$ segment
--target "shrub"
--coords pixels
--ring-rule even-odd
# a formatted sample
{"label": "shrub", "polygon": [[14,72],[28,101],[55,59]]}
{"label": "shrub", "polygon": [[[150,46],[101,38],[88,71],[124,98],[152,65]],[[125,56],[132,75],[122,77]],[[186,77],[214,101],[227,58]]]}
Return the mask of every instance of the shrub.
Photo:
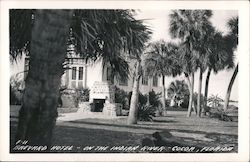
{"label": "shrub", "polygon": [[19,75],[15,75],[10,78],[10,104],[13,105],[21,105],[22,101],[22,98],[25,86],[24,87],[24,82],[21,76]]}
{"label": "shrub", "polygon": [[72,89],[61,88],[60,93],[60,97],[58,98],[61,98],[62,102],[62,106],[65,107],[78,107],[80,101],[81,102],[85,102],[89,101],[89,90],[88,88],[84,88]]}
{"label": "shrub", "polygon": [[209,106],[215,108],[221,107],[221,105],[222,107],[221,102],[223,102],[223,99],[222,99],[217,95],[211,95],[208,99],[207,101]]}
{"label": "shrub", "polygon": [[138,103],[142,105],[146,105],[147,103],[147,99],[148,101],[147,95],[142,95],[144,94],[140,93],[139,94],[138,102],[139,101]]}
{"label": "shrub", "polygon": [[189,91],[188,86],[185,82],[184,80],[176,80],[172,82],[171,83],[168,88],[167,90],[167,94],[168,98],[172,100],[173,105],[170,106],[172,106],[185,107],[183,106],[188,107],[185,105],[188,105]]}
{"label": "shrub", "polygon": [[73,95],[74,99],[74,101],[77,108],[80,102],[85,102],[89,101],[89,94],[90,90],[87,88],[78,88],[76,89],[75,90],[75,94]]}
{"label": "shrub", "polygon": [[128,110],[129,108],[129,104],[128,93],[121,89],[117,87],[115,87],[115,103],[119,103],[122,104],[123,109],[124,109]]}
{"label": "shrub", "polygon": [[152,121],[153,119],[154,116],[155,118],[155,111],[156,111],[155,107],[151,106],[153,105],[148,105],[144,104],[146,105],[140,105],[139,103],[138,116],[138,120],[143,121]]}
{"label": "shrub", "polygon": [[[147,103],[147,99],[148,101],[147,95],[143,95],[140,91],[139,93],[138,100],[138,104],[142,105],[146,105]],[[132,92],[130,92],[128,93],[128,97],[129,105],[130,105],[131,100]]]}
{"label": "shrub", "polygon": [[90,90],[87,88],[79,88],[77,89],[76,90],[76,98],[77,102],[85,102],[89,101],[89,94]]}
{"label": "shrub", "polygon": [[232,117],[228,116],[228,112],[226,111],[221,107],[219,108],[211,108],[209,114],[210,117],[220,119],[218,120],[227,121],[232,121]]}
{"label": "shrub", "polygon": [[183,101],[180,106],[183,108],[186,108],[187,110],[189,103],[189,95],[185,95]]}
{"label": "shrub", "polygon": [[153,90],[149,92],[149,101],[150,105],[155,106],[153,107],[158,107],[162,105],[160,99],[161,101],[161,93],[155,93],[155,91]]}
{"label": "shrub", "polygon": [[[152,90],[149,94],[149,105],[147,105],[148,95],[143,95],[143,94],[139,92],[138,103],[138,120],[143,121],[152,121],[153,119],[156,115],[155,113],[158,107],[159,106],[161,105],[160,98],[160,94],[157,94],[153,91]],[[129,106],[130,104],[132,92],[129,92],[128,94],[129,102]]]}
{"label": "shrub", "polygon": [[[140,105],[146,105],[147,103],[147,95],[144,95],[140,92],[139,91],[138,102]],[[128,96],[129,100],[129,106],[131,101],[132,92],[129,92]]]}

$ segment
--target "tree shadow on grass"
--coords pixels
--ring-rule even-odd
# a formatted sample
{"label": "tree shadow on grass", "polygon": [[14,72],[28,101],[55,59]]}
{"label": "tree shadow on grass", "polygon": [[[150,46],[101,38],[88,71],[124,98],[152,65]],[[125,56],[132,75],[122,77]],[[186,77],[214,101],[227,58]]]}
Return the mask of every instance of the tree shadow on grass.
{"label": "tree shadow on grass", "polygon": [[[163,137],[170,131],[170,132],[174,132],[187,134],[190,136],[182,137],[176,137],[176,140],[179,141],[183,141],[187,142],[189,146],[193,146],[202,148],[207,147],[211,148],[214,147],[231,147],[232,145],[233,149],[232,150],[227,152],[227,153],[238,152],[238,135],[233,135],[220,133],[212,132],[199,131],[185,130],[170,129],[168,130],[162,131],[161,133]],[[198,139],[195,136],[195,134],[198,134],[204,136],[201,138],[205,139],[209,139],[210,141]],[[223,153],[223,151],[214,151],[218,153]]]}
{"label": "tree shadow on grass", "polygon": [[[192,146],[201,147],[215,147],[220,146],[218,147],[227,146],[233,146],[233,150],[229,151],[232,152],[237,152],[238,150],[238,135],[225,134],[225,133],[210,132],[194,130],[178,129],[160,128],[156,126],[150,127],[140,125],[142,124],[134,125],[126,125],[118,124],[98,123],[93,123],[85,122],[94,126],[95,125],[99,125],[111,127],[116,127],[132,129],[138,130],[143,129],[154,131],[158,131],[162,132],[163,136],[167,132],[173,132],[181,134],[186,134],[185,137],[177,137],[176,140],[179,141],[185,141]],[[83,121],[78,121],[78,123],[86,123]],[[195,137],[199,134],[199,138]],[[216,151],[219,152],[221,151]]]}
{"label": "tree shadow on grass", "polygon": [[[65,146],[69,146],[73,145],[74,149],[70,151],[54,150],[51,152],[72,153],[115,153],[138,153],[138,150],[134,151],[111,151],[110,149],[102,151],[89,150],[89,151],[83,150],[84,147],[89,146],[110,146],[108,147],[117,146],[141,146],[142,139],[146,137],[151,138],[152,133],[135,133],[126,131],[110,130],[97,128],[93,127],[98,123],[84,122],[93,128],[88,128],[80,127],[64,125],[56,125],[54,132],[53,145]],[[175,132],[185,134],[185,137],[176,136],[176,141],[182,143],[184,140],[189,146],[202,147],[212,147],[229,145],[235,147],[231,152],[238,152],[238,136],[213,132],[197,131],[190,130],[170,129],[164,129],[158,128],[157,131],[161,131],[160,132],[164,138],[167,138],[167,132],[171,132],[174,136]],[[14,139],[16,132],[17,122],[12,121],[10,133],[11,133],[11,149],[14,145]],[[116,124],[115,127],[125,127],[131,129],[145,129],[155,131],[156,132],[156,128],[143,127],[140,125],[135,126],[121,125]],[[207,138],[211,139],[212,142],[202,140],[195,138],[194,134],[200,134]],[[106,127],[114,127],[114,124],[101,123],[97,124]],[[13,153],[12,148],[9,152]],[[161,153],[168,153],[166,151]],[[145,153],[149,153],[146,150]]]}
{"label": "tree shadow on grass", "polygon": [[[160,126],[159,123],[145,122],[134,125],[127,125],[124,123],[106,123],[94,122],[83,120],[76,120],[74,121],[69,121],[70,123],[85,124],[93,125],[94,127],[94,125],[115,127],[130,128],[142,129],[157,130],[166,130],[164,129],[163,129],[156,126]],[[165,122],[159,122],[162,123],[176,123],[178,122],[173,120],[169,120]]]}
{"label": "tree shadow on grass", "polygon": [[157,124],[160,123],[179,123],[175,120],[164,120],[154,119],[153,122]]}

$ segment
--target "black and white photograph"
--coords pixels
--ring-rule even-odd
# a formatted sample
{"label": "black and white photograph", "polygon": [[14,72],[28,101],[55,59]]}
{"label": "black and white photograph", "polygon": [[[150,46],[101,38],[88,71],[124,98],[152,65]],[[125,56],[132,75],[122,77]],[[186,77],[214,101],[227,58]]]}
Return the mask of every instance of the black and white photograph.
{"label": "black and white photograph", "polygon": [[[84,157],[86,155],[97,156],[101,154],[110,155],[144,155],[169,157],[167,155],[192,155],[191,162],[196,156],[203,155],[214,156],[214,160],[221,155],[233,155],[237,156],[240,152],[245,154],[243,161],[250,155],[245,148],[244,142],[249,143],[249,120],[243,114],[249,113],[249,100],[245,100],[249,92],[243,92],[249,90],[249,63],[244,66],[244,55],[249,59],[249,53],[242,53],[246,47],[241,46],[242,30],[239,21],[247,19],[241,16],[240,6],[224,8],[164,7],[155,8],[135,6],[127,7],[86,7],[80,6],[68,8],[62,7],[51,8],[31,7],[9,7],[5,15],[8,23],[7,52],[3,54],[10,72],[3,76],[9,81],[5,86],[8,107],[0,106],[8,113],[4,115],[8,122],[5,141],[9,147],[2,148],[11,156],[28,155],[38,155],[42,161],[43,155],[68,156],[72,154]],[[241,126],[243,120],[246,121],[246,134]],[[247,84],[244,89],[242,82]],[[248,68],[241,71],[243,66]],[[118,160],[126,161],[126,158]],[[146,160],[158,160],[154,158]],[[237,158],[231,160],[237,162]],[[238,142],[247,137],[244,141]]]}

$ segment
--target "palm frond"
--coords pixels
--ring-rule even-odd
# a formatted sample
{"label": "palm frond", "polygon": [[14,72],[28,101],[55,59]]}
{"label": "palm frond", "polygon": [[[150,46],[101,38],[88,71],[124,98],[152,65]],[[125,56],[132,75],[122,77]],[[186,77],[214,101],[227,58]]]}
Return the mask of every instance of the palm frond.
{"label": "palm frond", "polygon": [[78,52],[85,58],[91,58],[94,56],[98,57],[102,57],[104,61],[112,65],[111,66],[114,71],[114,75],[126,78],[129,72],[127,62],[123,60],[122,54],[123,55],[131,56],[137,58],[141,55],[143,50],[146,43],[150,37],[151,32],[148,27],[144,25],[142,20],[136,20],[133,16],[134,11],[130,10],[77,10],[75,13],[75,18],[72,24],[72,28],[75,37],[77,41],[77,46]]}
{"label": "palm frond", "polygon": [[174,55],[177,55],[178,47],[176,44],[170,42],[168,43],[162,40],[158,41],[157,41],[150,44],[148,48],[149,48],[147,54],[146,52],[145,57],[144,59],[146,72],[147,72],[149,76],[160,75],[175,76],[180,74],[180,68],[178,62],[179,61],[175,59],[178,58]]}
{"label": "palm frond", "polygon": [[29,48],[31,37],[31,28],[33,27],[35,14],[35,10],[25,9],[11,9],[9,13],[9,20],[10,44],[10,57],[11,61],[17,61],[18,58],[21,58],[22,54],[25,53],[27,54],[29,52]]}

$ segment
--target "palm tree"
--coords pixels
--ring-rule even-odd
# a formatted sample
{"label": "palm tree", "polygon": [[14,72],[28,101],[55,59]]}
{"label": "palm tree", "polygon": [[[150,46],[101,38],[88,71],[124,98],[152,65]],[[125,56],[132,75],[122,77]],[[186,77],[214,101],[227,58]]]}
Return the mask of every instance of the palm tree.
{"label": "palm tree", "polygon": [[148,28],[149,27],[144,26],[140,20],[140,26],[139,24],[137,28],[134,29],[140,29],[138,30],[134,30],[133,33],[130,34],[134,35],[138,35],[141,36],[137,38],[133,38],[132,41],[134,43],[135,49],[132,51],[134,55],[131,56],[132,59],[136,61],[135,64],[135,68],[133,76],[133,85],[131,98],[129,114],[128,119],[127,121],[128,125],[135,124],[137,123],[138,113],[138,106],[139,88],[139,84],[142,74],[142,66],[141,64],[142,60],[142,56],[143,50],[144,50],[146,45],[145,44],[149,39],[150,37],[148,36],[152,33],[151,32]]}
{"label": "palm tree", "polygon": [[[200,103],[201,89],[202,75],[204,71],[203,62],[206,57],[207,49],[205,49],[208,37],[211,30],[211,22],[209,22],[209,18],[212,16],[212,12],[209,10],[174,10],[170,15],[170,32],[172,37],[181,39],[182,44],[186,48],[181,48],[185,51],[183,55],[190,55],[182,58],[188,58],[192,63],[188,69],[184,69],[184,73],[187,79],[191,75],[191,80],[194,73],[199,68],[199,75],[198,94],[197,115],[200,115]],[[190,92],[190,104],[188,110],[188,115],[189,117],[191,112],[192,98],[194,96]],[[194,81],[187,81],[190,83],[189,85],[192,93],[192,85],[190,84]]]}
{"label": "palm tree", "polygon": [[[55,124],[57,116],[57,101],[59,94],[59,88],[62,74],[64,70],[63,65],[65,58],[70,25],[74,36],[76,40],[76,44],[81,54],[85,55],[94,60],[99,57],[102,57],[104,61],[110,63],[113,69],[118,69],[115,74],[126,77],[128,68],[126,61],[124,61],[121,50],[131,55],[136,55],[141,52],[144,42],[145,37],[148,38],[148,32],[145,32],[147,28],[139,21],[135,20],[131,11],[127,10],[99,10],[101,11],[93,10],[35,10],[33,15],[27,10],[23,10],[24,14],[21,20],[16,20],[17,13],[14,9],[10,11],[11,21],[10,27],[11,31],[11,45],[15,45],[14,40],[20,40],[19,46],[13,46],[10,55],[15,58],[20,54],[19,49],[23,48],[22,45],[30,44],[30,57],[29,72],[25,82],[26,88],[24,94],[24,103],[20,110],[18,127],[16,140],[28,140],[29,144],[48,146],[48,150],[51,144],[52,134]],[[29,26],[32,32],[24,33],[24,35],[16,34],[22,29],[26,26],[26,22],[30,23]],[[26,13],[32,21],[26,21]],[[34,27],[30,22],[34,22]],[[30,33],[31,39],[28,38]]]}
{"label": "palm tree", "polygon": [[[172,81],[167,90],[167,94],[170,99],[171,99],[171,104],[172,102],[171,106],[173,106],[177,104],[175,103],[180,103],[180,101],[184,101],[185,97],[189,96],[189,91],[188,86],[185,82],[184,80],[177,80],[173,82]],[[180,106],[179,104],[178,106]]]}
{"label": "palm tree", "polygon": [[209,54],[207,63],[208,69],[205,85],[204,100],[204,109],[206,109],[207,105],[207,100],[209,83],[209,79],[212,71],[216,74],[217,72],[226,68],[228,69],[233,67],[234,66],[233,59],[233,53],[226,49],[229,48],[226,46],[225,37],[223,37],[221,32],[215,31],[213,34],[211,33],[212,38],[210,43],[209,44],[211,51]]}
{"label": "palm tree", "polygon": [[[230,30],[229,34],[226,37],[226,42],[227,48],[229,53],[233,53],[233,51],[237,48],[238,42],[238,17],[233,17],[227,23]],[[224,110],[226,110],[228,106],[230,97],[231,91],[233,84],[238,72],[238,62],[237,64],[231,79],[229,83],[226,95],[224,102]]]}
{"label": "palm tree", "polygon": [[[52,135],[52,131],[55,125],[57,114],[57,102],[59,94],[59,89],[61,77],[63,73],[62,65],[65,58],[66,48],[66,44],[72,11],[66,10],[37,10],[35,13],[35,18],[34,25],[31,29],[32,32],[30,40],[30,57],[29,72],[25,81],[25,89],[23,97],[23,104],[20,110],[19,115],[18,129],[16,136],[16,140],[28,140],[30,145],[38,145],[45,146],[49,148],[51,144]],[[17,24],[12,24],[11,28],[15,28]]]}
{"label": "palm tree", "polygon": [[191,48],[191,46],[190,42],[182,42],[180,45],[178,52],[178,57],[179,63],[181,66],[181,71],[183,72],[187,82],[190,94],[189,97],[189,103],[188,108],[187,117],[190,117],[191,116],[192,108],[195,113],[197,113],[195,108],[193,99],[194,87],[194,72],[196,71],[197,67],[197,61],[194,59],[190,48]]}
{"label": "palm tree", "polygon": [[151,43],[149,47],[149,51],[145,56],[145,63],[146,71],[151,77],[156,76],[161,76],[162,80],[162,104],[164,112],[166,113],[165,102],[165,76],[175,76],[181,73],[180,72],[179,64],[177,63],[176,56],[178,48],[176,44],[172,43],[166,43],[165,41],[161,40],[156,42]]}

